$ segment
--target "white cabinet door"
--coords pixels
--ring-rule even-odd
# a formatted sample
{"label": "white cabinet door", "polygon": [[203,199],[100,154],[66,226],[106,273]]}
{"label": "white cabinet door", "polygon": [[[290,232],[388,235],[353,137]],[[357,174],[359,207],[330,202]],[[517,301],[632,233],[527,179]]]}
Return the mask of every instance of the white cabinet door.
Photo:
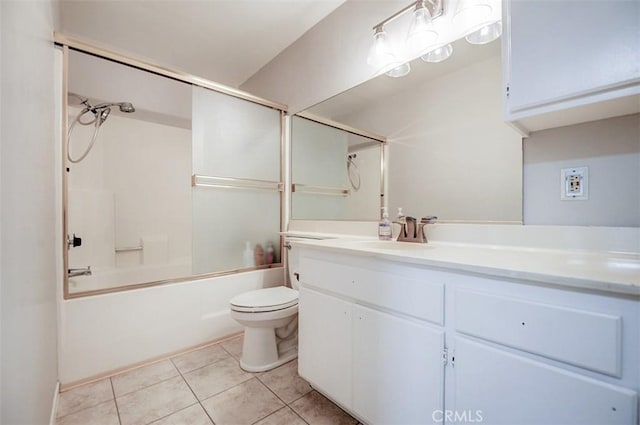
{"label": "white cabinet door", "polygon": [[442,354],[444,347],[444,332],[418,323],[356,305],[353,311],[354,331],[353,366],[353,410],[370,424],[412,425],[437,423],[434,418],[441,422],[443,405],[444,369]]}
{"label": "white cabinet door", "polygon": [[304,287],[299,290],[299,374],[313,385],[346,408],[351,408],[351,376],[352,344],[352,304],[334,297]]}
{"label": "white cabinet door", "polygon": [[562,102],[568,107],[639,93],[640,73],[640,4],[637,0],[605,1],[570,0],[546,1],[507,0],[505,10],[507,15],[503,45],[505,53],[505,81],[510,87],[505,111],[507,118],[531,115],[548,112],[555,109],[563,109]]}
{"label": "white cabinet door", "polygon": [[455,337],[455,392],[454,405],[450,410],[459,417],[465,415],[485,424],[525,425],[554,424],[572,425],[605,424],[636,424],[637,394],[628,389],[608,384],[532,360],[461,337]]}

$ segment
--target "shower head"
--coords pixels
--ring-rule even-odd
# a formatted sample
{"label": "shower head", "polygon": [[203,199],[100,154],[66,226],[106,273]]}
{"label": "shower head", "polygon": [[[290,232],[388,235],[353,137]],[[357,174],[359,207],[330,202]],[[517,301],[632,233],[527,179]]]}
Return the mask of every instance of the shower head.
{"label": "shower head", "polygon": [[135,112],[135,107],[129,102],[123,102],[116,104],[118,105],[121,112],[127,113],[131,113]]}
{"label": "shower head", "polygon": [[105,107],[104,109],[103,107],[97,116],[97,117],[100,121],[100,125],[107,119],[111,111],[111,108],[109,107]]}
{"label": "shower head", "polygon": [[129,102],[118,102],[116,103],[104,103],[97,105],[93,107],[93,110],[100,110],[111,107],[112,106],[118,106],[121,112],[127,113],[131,113],[135,112],[135,107]]}

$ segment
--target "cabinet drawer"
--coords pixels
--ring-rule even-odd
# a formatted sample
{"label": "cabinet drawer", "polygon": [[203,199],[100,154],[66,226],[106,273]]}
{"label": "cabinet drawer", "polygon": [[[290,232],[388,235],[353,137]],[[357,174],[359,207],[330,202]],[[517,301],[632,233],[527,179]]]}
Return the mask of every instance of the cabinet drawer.
{"label": "cabinet drawer", "polygon": [[456,337],[455,396],[456,410],[473,412],[482,415],[483,424],[522,425],[558,424],[569,425],[628,425],[637,424],[637,395],[633,390],[603,382],[520,356],[460,337]]}
{"label": "cabinet drawer", "polygon": [[437,273],[422,273],[420,278],[402,275],[397,273],[366,269],[310,257],[302,257],[300,261],[300,277],[303,284],[325,290],[348,297],[358,302],[391,310],[410,316],[442,325],[444,321],[444,284],[440,282]]}
{"label": "cabinet drawer", "polygon": [[595,371],[618,377],[621,377],[621,317],[569,308],[474,292],[466,290],[457,290],[455,297],[456,330],[460,332]]}
{"label": "cabinet drawer", "polygon": [[355,285],[356,279],[362,275],[362,270],[354,267],[339,263],[330,261],[322,260],[310,257],[302,256],[300,260],[299,270],[300,274],[300,280],[303,285],[314,287],[349,297],[354,297],[355,293]]}

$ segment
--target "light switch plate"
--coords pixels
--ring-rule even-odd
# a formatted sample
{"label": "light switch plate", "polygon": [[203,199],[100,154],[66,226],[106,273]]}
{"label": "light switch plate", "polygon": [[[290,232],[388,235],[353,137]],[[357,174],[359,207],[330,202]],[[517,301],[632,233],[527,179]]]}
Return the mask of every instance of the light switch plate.
{"label": "light switch plate", "polygon": [[560,177],[561,191],[561,200],[588,200],[588,167],[574,167],[570,168],[562,169]]}

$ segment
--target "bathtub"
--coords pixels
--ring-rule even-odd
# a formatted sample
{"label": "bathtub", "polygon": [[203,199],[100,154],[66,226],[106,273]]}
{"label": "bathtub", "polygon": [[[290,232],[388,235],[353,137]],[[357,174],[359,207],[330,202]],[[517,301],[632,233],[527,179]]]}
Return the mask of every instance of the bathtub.
{"label": "bathtub", "polygon": [[140,265],[125,267],[97,269],[92,269],[92,275],[88,276],[79,276],[69,278],[69,293],[74,293],[114,288],[122,286],[186,277],[192,275],[192,269],[191,258],[185,258],[165,264],[145,265]]}

